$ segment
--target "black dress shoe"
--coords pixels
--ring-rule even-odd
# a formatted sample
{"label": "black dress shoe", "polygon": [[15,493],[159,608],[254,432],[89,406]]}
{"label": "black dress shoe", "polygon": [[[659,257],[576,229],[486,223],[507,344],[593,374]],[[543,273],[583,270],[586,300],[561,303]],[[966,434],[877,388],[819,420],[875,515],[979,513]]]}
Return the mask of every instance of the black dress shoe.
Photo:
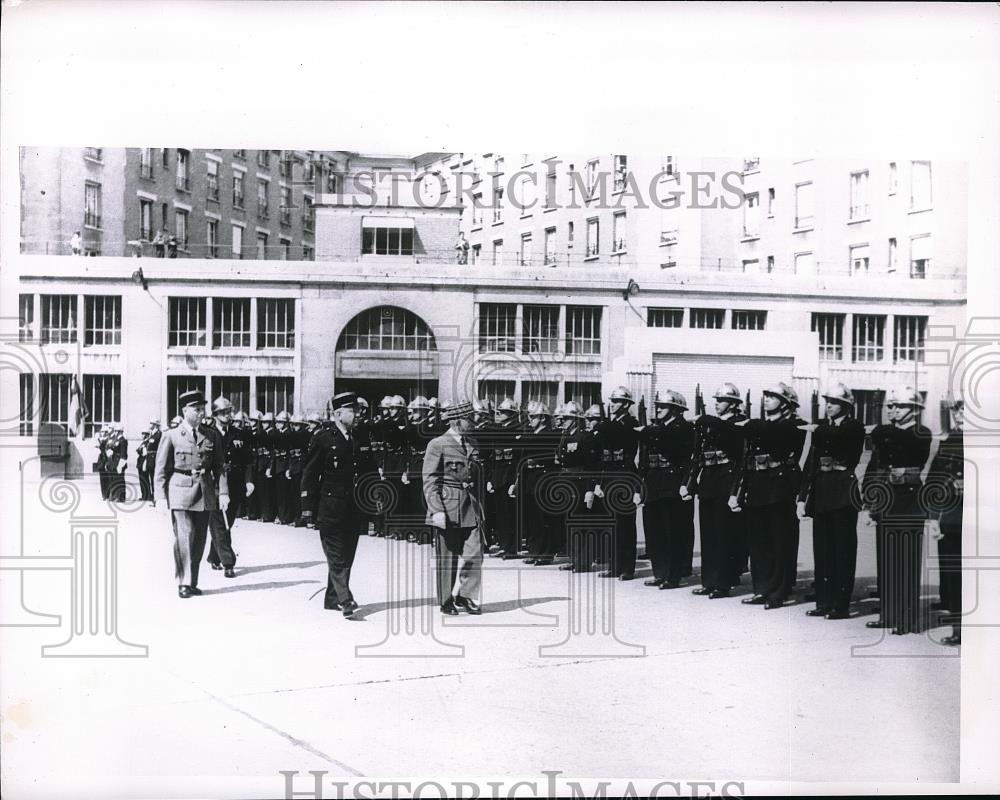
{"label": "black dress shoe", "polygon": [[183,599],[186,599],[192,596],[192,593],[190,587],[182,585],[178,587],[178,596]]}
{"label": "black dress shoe", "polygon": [[664,579],[660,579],[652,578],[653,579],[648,579],[644,581],[644,586],[656,587],[660,586]]}
{"label": "black dress shoe", "polygon": [[553,561],[551,558],[541,558],[543,559],[538,559],[534,561],[534,566],[547,566],[552,565]]}
{"label": "black dress shoe", "polygon": [[329,610],[340,611],[341,607],[339,603],[335,603],[331,605],[324,604],[324,609]]}
{"label": "black dress shoe", "polygon": [[440,606],[441,613],[454,616],[459,614],[459,612],[455,605],[453,600],[450,599]]}
{"label": "black dress shoe", "polygon": [[201,590],[195,586],[190,586],[188,588],[191,595],[198,596],[202,595],[202,590]]}
{"label": "black dress shoe", "polygon": [[635,574],[630,572],[631,573],[624,573],[618,576],[619,581],[630,581],[635,579]]}
{"label": "black dress shoe", "polygon": [[227,578],[236,578],[236,573],[234,567],[226,567],[225,569],[224,576]]}
{"label": "black dress shoe", "polygon": [[830,609],[822,608],[817,607],[806,612],[806,615],[813,617],[825,616],[830,613]]}
{"label": "black dress shoe", "polygon": [[765,609],[770,610],[781,608],[783,605],[783,601],[779,599],[768,599],[765,604]]}
{"label": "black dress shoe", "polygon": [[742,599],[741,602],[742,604],[753,605],[762,605],[767,602],[766,598],[762,595],[754,595],[751,597]]}
{"label": "black dress shoe", "polygon": [[715,589],[709,596],[710,599],[716,599],[727,598],[731,596],[729,589]]}
{"label": "black dress shoe", "polygon": [[961,645],[961,634],[957,634],[946,637],[941,640],[941,643],[948,646],[957,646]]}
{"label": "black dress shoe", "polygon": [[660,590],[666,590],[680,588],[680,582],[678,581],[664,580],[659,587]]}
{"label": "black dress shoe", "polygon": [[830,620],[835,620],[846,619],[850,618],[850,613],[847,611],[835,610],[831,610],[825,617]]}
{"label": "black dress shoe", "polygon": [[881,619],[869,621],[865,623],[867,628],[884,628],[888,627],[885,621]]}
{"label": "black dress shoe", "polygon": [[210,562],[210,565],[213,570],[219,570],[223,569],[222,565],[220,563]]}
{"label": "black dress shoe", "polygon": [[344,617],[351,617],[359,606],[354,600],[349,600],[341,604],[341,610]]}
{"label": "black dress shoe", "polygon": [[479,615],[483,612],[478,604],[470,599],[459,595],[454,598],[454,606],[459,609],[463,610],[472,615]]}
{"label": "black dress shoe", "polygon": [[708,587],[700,587],[692,590],[692,594],[697,595],[710,595],[714,590]]}

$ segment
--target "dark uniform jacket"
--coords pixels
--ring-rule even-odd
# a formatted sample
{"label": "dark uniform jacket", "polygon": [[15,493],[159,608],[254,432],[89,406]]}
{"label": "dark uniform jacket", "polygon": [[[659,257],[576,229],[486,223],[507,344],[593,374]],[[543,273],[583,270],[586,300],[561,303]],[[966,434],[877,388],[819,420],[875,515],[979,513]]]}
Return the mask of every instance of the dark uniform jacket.
{"label": "dark uniform jacket", "polygon": [[521,447],[522,438],[526,431],[516,418],[509,423],[497,426],[493,432],[494,449],[492,460],[492,482],[496,493],[506,493],[509,486],[515,483],[517,478]]}
{"label": "dark uniform jacket", "polygon": [[375,423],[372,437],[378,444],[376,451],[378,466],[382,468],[386,476],[399,476],[407,470],[409,459],[408,449],[409,441],[408,425],[406,419],[401,414],[395,418],[385,416]]}
{"label": "dark uniform jacket", "polygon": [[424,456],[429,442],[440,434],[435,431],[426,417],[415,424],[411,424],[406,427],[406,466],[404,470],[407,474],[410,481],[417,481],[421,480]]}
{"label": "dark uniform jacket", "polygon": [[601,450],[598,438],[594,433],[580,426],[575,430],[563,433],[559,443],[556,460],[559,469],[572,475],[576,481],[581,499],[586,492],[593,491],[601,465]]}
{"label": "dark uniform jacket", "polygon": [[139,445],[136,450],[136,468],[139,473],[143,473],[149,470],[152,465],[155,464],[155,453],[151,460],[148,445],[150,438],[148,433],[143,435]]}
{"label": "dark uniform jacket", "polygon": [[252,461],[253,457],[252,448],[249,443],[247,433],[231,423],[223,435],[216,424],[205,424],[204,428],[219,436],[221,443],[224,460],[224,466],[228,475],[237,476],[245,482],[253,482]]}
{"label": "dark uniform jacket", "polygon": [[839,424],[826,419],[820,422],[812,434],[812,441],[807,458],[798,500],[806,504],[806,514],[826,513],[858,504],[858,484],[855,472],[864,447],[865,430],[863,424],[852,417],[843,417]]}
{"label": "dark uniform jacket", "polygon": [[267,430],[260,426],[256,426],[252,434],[252,441],[255,452],[255,456],[253,461],[255,477],[259,480],[263,480],[266,476],[266,470],[270,468],[273,456],[272,453],[271,438]]}
{"label": "dark uniform jacket", "polygon": [[745,424],[744,456],[737,469],[738,473],[732,494],[738,497],[740,506],[759,507],[773,504],[786,500],[794,500],[801,486],[801,473],[799,464],[807,432],[799,429],[806,424],[803,419],[782,417],[775,420],[750,420]]}
{"label": "dark uniform jacket", "polygon": [[638,422],[632,415],[627,413],[601,423],[598,427],[598,439],[601,449],[601,461],[603,471],[609,473],[627,472],[635,474],[637,470],[635,461],[639,443]]}
{"label": "dark uniform jacket", "polygon": [[275,427],[269,432],[269,441],[272,453],[271,469],[273,477],[283,478],[290,465],[290,452],[293,439],[293,433],[290,428],[279,430]]}
{"label": "dark uniform jacket", "polygon": [[701,415],[694,424],[695,445],[689,472],[684,482],[690,494],[697,494],[703,499],[729,498],[743,456],[744,442],[744,432],[742,427],[736,424],[747,419],[743,414],[736,413],[724,419],[716,416]]}
{"label": "dark uniform jacket", "polygon": [[359,476],[373,470],[369,450],[367,456],[362,450],[363,445],[353,433],[348,438],[335,425],[330,429],[325,429],[312,436],[302,475],[301,494],[303,511],[314,517],[318,525],[348,526],[348,530],[354,530],[358,506],[355,490]]}
{"label": "dark uniform jacket", "polygon": [[[921,473],[928,458],[932,436],[929,429],[918,423],[905,429],[891,424],[877,426],[871,433],[872,455],[864,476],[863,485],[866,500],[872,508],[872,516],[877,519],[885,510],[914,517],[925,514],[917,499],[922,484]],[[879,498],[886,494],[891,495],[891,503],[884,507]]]}
{"label": "dark uniform jacket", "polygon": [[686,481],[691,469],[691,461],[694,444],[694,425],[680,416],[665,424],[657,420],[639,431],[639,472],[645,487],[645,503],[665,499],[680,500],[679,489]]}
{"label": "dark uniform jacket", "polygon": [[957,429],[950,432],[940,444],[928,474],[928,483],[932,482],[943,491],[936,498],[930,513],[931,518],[939,520],[942,533],[947,537],[961,537],[964,489],[964,438],[962,429]]}
{"label": "dark uniform jacket", "polygon": [[518,490],[528,497],[534,496],[537,484],[544,474],[555,469],[557,454],[562,433],[553,429],[547,424],[537,429],[527,430],[521,436],[521,458],[518,479]]}
{"label": "dark uniform jacket", "polygon": [[289,451],[289,472],[293,477],[301,474],[303,470],[306,455],[311,437],[311,433],[304,427],[298,430],[294,429],[290,430],[287,442]]}

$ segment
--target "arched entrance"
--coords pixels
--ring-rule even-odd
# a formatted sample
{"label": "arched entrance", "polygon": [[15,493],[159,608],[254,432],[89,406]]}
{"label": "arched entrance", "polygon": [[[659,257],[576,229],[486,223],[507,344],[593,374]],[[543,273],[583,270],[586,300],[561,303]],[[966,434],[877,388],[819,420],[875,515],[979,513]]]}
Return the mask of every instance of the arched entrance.
{"label": "arched entrance", "polygon": [[350,320],[341,333],[336,346],[334,386],[336,392],[354,391],[374,405],[385,395],[399,394],[408,400],[419,394],[429,397],[438,395],[438,365],[435,338],[428,325],[414,313],[396,306],[379,306],[363,311]]}

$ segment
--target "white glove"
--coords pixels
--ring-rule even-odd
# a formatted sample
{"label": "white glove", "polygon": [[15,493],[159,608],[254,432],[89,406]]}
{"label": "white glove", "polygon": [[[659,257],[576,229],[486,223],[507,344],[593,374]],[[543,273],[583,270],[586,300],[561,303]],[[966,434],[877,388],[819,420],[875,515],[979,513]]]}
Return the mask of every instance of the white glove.
{"label": "white glove", "polygon": [[439,512],[435,512],[432,517],[432,525],[437,528],[446,529],[447,523],[445,512],[441,511]]}
{"label": "white glove", "polygon": [[688,491],[686,485],[681,485],[679,488],[679,495],[683,500],[688,501],[692,499],[692,497]]}
{"label": "white glove", "polygon": [[642,501],[641,494],[637,492],[633,494],[633,501],[634,505],[639,506]]}
{"label": "white glove", "polygon": [[872,517],[870,512],[866,508],[863,512],[864,520],[864,524],[869,527],[875,525],[875,521]]}
{"label": "white glove", "polygon": [[602,489],[599,484],[594,487],[593,493],[596,498],[603,498],[604,494]]}
{"label": "white glove", "polygon": [[730,496],[728,502],[728,506],[732,512],[738,512],[742,510],[738,503],[738,500],[736,496]]}
{"label": "white glove", "polygon": [[255,488],[255,484],[251,482],[246,482],[246,496],[249,497],[253,492]]}
{"label": "white glove", "polygon": [[589,491],[585,493],[585,504],[588,509],[592,508],[595,496],[593,491]]}
{"label": "white glove", "polygon": [[126,469],[126,463],[124,462],[123,461],[118,470],[119,472],[120,473],[124,473]]}
{"label": "white glove", "polygon": [[409,485],[410,481],[409,480],[408,474],[404,473],[401,477],[401,483],[404,485]]}
{"label": "white glove", "polygon": [[225,512],[228,508],[230,504],[230,499],[228,494],[221,494],[219,497],[219,506],[221,511]]}
{"label": "white glove", "polygon": [[943,534],[940,528],[940,521],[936,519],[930,519],[927,521],[928,525],[928,532],[931,537],[936,540],[939,540],[943,538]]}
{"label": "white glove", "polygon": [[799,501],[796,506],[797,515],[800,520],[806,518],[805,507],[805,502]]}
{"label": "white glove", "polygon": [[508,488],[508,496],[511,498],[516,498],[516,486],[517,485],[513,484]]}
{"label": "white glove", "polygon": [[385,480],[384,468],[379,467],[378,469],[378,473],[380,478],[380,480]]}
{"label": "white glove", "polygon": [[267,468],[265,474],[267,478],[271,478],[272,476],[272,470],[269,468]]}
{"label": "white glove", "polygon": [[290,470],[286,470],[285,473],[285,478],[287,479],[291,479],[291,475]]}
{"label": "white glove", "polygon": [[488,493],[494,493],[494,487],[492,482],[488,481],[486,485],[486,489]]}

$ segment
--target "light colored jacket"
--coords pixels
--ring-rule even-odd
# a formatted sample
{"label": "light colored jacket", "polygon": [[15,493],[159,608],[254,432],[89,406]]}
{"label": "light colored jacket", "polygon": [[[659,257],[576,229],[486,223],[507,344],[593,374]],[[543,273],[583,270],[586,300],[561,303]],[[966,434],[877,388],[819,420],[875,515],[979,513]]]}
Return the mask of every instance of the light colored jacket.
{"label": "light colored jacket", "polygon": [[172,510],[206,511],[219,510],[218,494],[228,494],[228,486],[224,468],[225,455],[218,445],[216,438],[192,429],[182,422],[178,427],[164,432],[157,452],[154,482],[154,486],[159,488]]}
{"label": "light colored jacket", "polygon": [[479,525],[483,517],[481,506],[477,498],[477,485],[481,479],[476,449],[467,436],[465,449],[450,431],[430,441],[426,449],[422,472],[424,493],[427,503],[427,524],[433,524],[433,517],[436,512],[445,512],[448,527],[471,528]]}

